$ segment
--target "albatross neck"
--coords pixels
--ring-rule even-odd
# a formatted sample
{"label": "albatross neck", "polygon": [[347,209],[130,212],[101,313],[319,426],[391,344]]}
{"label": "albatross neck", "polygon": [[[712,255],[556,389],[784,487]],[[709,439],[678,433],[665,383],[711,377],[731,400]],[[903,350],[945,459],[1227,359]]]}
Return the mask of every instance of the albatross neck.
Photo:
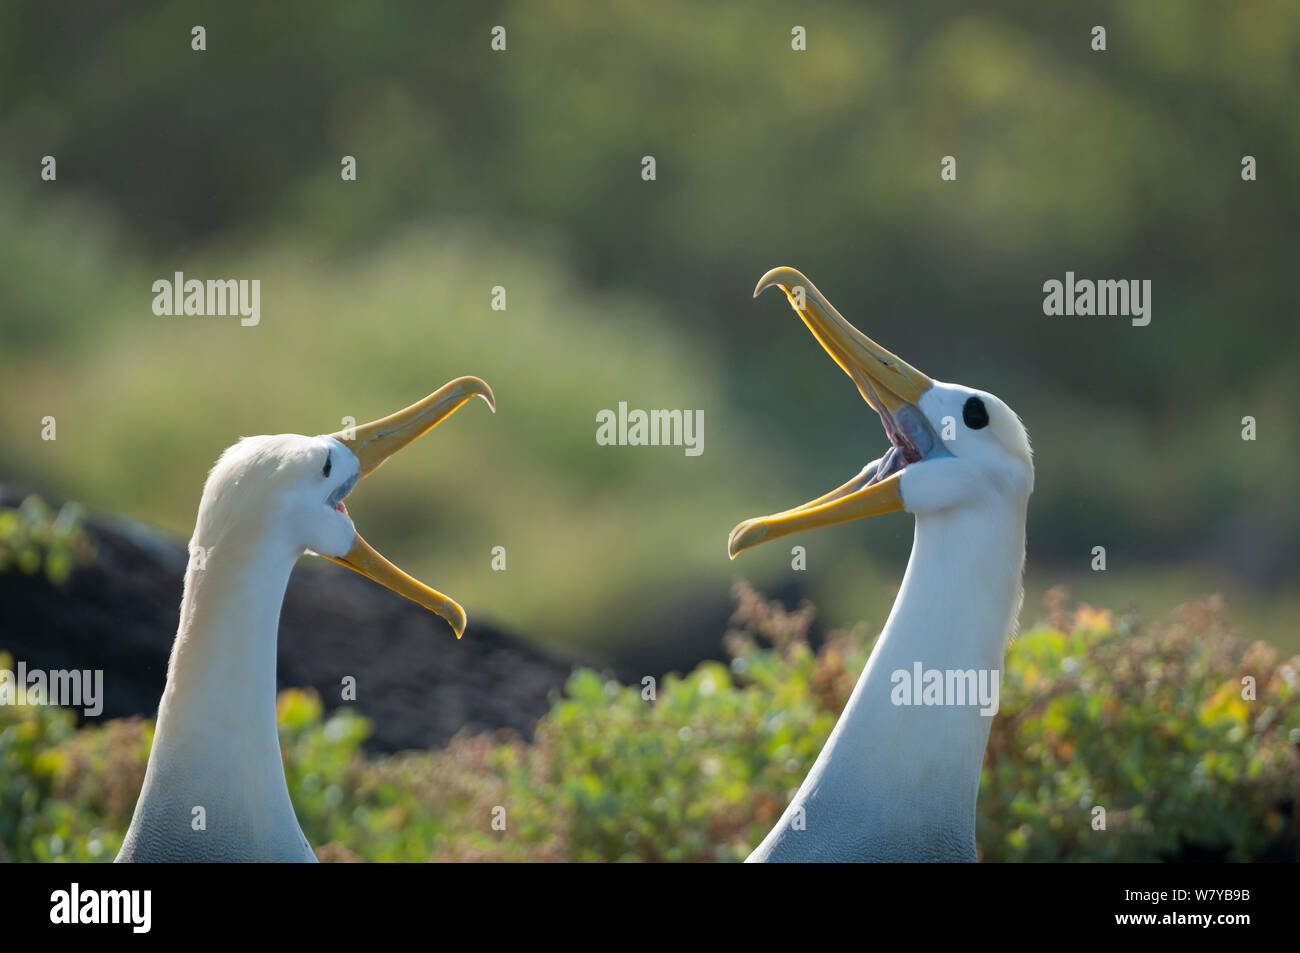
{"label": "albatross neck", "polygon": [[1020,608],[1026,510],[994,499],[987,508],[956,508],[917,517],[913,549],[897,600],[839,721],[785,814],[750,860],[975,860],[975,806],[984,751],[992,718],[980,712],[980,704],[896,705],[897,672],[914,673],[918,662],[923,670],[973,671],[988,684],[1001,674],[1005,641]]}
{"label": "albatross neck", "polygon": [[297,553],[269,542],[247,547],[215,547],[204,568],[191,567],[187,572],[178,630],[170,662],[167,685],[160,705],[158,735],[173,727],[186,733],[198,729],[206,735],[218,734],[227,744],[255,738],[274,741],[278,758],[275,711],[277,638],[281,607]]}
{"label": "albatross neck", "polygon": [[[279,616],[290,573],[299,553],[270,534],[242,543],[228,534],[212,550],[204,567],[187,570],[180,620],[143,787],[118,860],[310,861],[315,859],[296,819],[287,788],[276,723],[276,650]],[[206,825],[200,830],[194,818],[201,807]]]}
{"label": "albatross neck", "polygon": [[187,572],[179,626],[162,699],[141,802],[152,809],[188,804],[203,804],[231,832],[238,826],[254,842],[260,829],[295,850],[302,838],[287,790],[276,721],[276,657],[278,624],[283,599],[298,552],[270,533],[244,540],[230,533],[213,547],[202,569],[192,565]]}

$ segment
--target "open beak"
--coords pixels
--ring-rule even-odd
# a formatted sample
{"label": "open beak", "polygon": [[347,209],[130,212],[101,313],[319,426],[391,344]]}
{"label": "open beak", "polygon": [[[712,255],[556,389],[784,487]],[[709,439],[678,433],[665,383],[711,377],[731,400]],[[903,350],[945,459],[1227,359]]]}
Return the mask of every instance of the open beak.
{"label": "open beak", "polygon": [[[354,432],[342,431],[331,436],[350,446],[360,462],[360,476],[364,477],[374,471],[389,457],[436,426],[474,396],[482,397],[495,413],[495,400],[490,387],[479,378],[468,376],[453,380],[422,400],[399,412],[356,428]],[[416,580],[391,563],[369,545],[358,533],[352,548],[342,558],[326,557],[375,581],[438,614],[450,623],[458,639],[463,635],[468,620],[463,608],[452,599]]]}
{"label": "open beak", "polygon": [[783,266],[766,273],[756,286],[754,297],[769,287],[779,286],[819,343],[854,382],[863,398],[878,412],[891,443],[891,451],[836,490],[793,509],[740,523],[729,536],[728,551],[730,557],[768,540],[809,529],[902,510],[903,504],[899,488],[901,469],[924,458],[911,429],[925,420],[916,403],[933,384],[931,379],[874,342],[848,322],[799,271]]}

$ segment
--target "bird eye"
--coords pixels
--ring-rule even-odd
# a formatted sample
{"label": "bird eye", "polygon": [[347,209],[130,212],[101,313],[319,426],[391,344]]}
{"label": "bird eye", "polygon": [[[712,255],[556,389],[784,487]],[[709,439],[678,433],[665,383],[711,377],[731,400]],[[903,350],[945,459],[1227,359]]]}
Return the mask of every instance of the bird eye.
{"label": "bird eye", "polygon": [[985,404],[980,398],[972,396],[965,403],[963,409],[963,419],[968,428],[977,430],[984,428],[989,422],[989,417]]}
{"label": "bird eye", "polygon": [[323,467],[322,472],[323,477],[327,478],[330,476],[332,467],[332,451],[327,454],[327,459]]}

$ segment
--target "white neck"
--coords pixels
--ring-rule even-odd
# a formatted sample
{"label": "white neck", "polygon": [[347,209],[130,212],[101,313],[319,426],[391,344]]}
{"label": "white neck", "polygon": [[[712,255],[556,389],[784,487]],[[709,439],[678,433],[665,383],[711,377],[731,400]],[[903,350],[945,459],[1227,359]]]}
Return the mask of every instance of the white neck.
{"label": "white neck", "polygon": [[[187,570],[180,619],[143,788],[123,850],[123,859],[313,859],[289,800],[279,745],[276,718],[276,653],[279,616],[290,573],[299,552],[271,535],[242,540],[229,533],[212,549],[204,567]],[[202,807],[207,830],[194,831],[195,807]]]}
{"label": "white neck", "polygon": [[786,812],[749,860],[975,860],[975,807],[982,761],[992,717],[980,713],[980,705],[902,706],[892,700],[895,671],[913,672],[918,661],[924,669],[1001,672],[1005,641],[1020,611],[1026,508],[991,500],[986,508],[963,507],[918,517],[912,554],[894,607],[839,721]]}

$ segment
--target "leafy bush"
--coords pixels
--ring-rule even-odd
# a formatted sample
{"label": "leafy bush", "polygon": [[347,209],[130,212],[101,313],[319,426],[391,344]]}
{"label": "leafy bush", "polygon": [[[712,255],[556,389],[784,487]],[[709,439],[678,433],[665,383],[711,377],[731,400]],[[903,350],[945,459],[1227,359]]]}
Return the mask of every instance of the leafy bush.
{"label": "leafy bush", "polygon": [[[726,640],[732,664],[704,663],[685,677],[669,676],[659,685],[622,686],[587,669],[574,672],[563,697],[537,727],[533,745],[504,745],[493,760],[505,784],[496,802],[479,799],[465,818],[470,827],[438,842],[439,859],[499,859],[690,861],[741,860],[776,821],[828,734],[866,657],[864,641],[837,633],[817,655],[808,646],[811,606],[789,614],[742,586],[737,588],[738,608]],[[497,808],[505,808],[506,832],[492,832],[488,823]]]}
{"label": "leafy bush", "polygon": [[[513,737],[461,736],[441,750],[368,758],[361,748],[369,729],[365,719],[345,709],[327,718],[312,692],[282,692],[278,710],[286,774],[303,830],[326,860],[740,860],[774,823],[823,744],[865,661],[870,644],[863,631],[832,633],[817,653],[808,646],[811,606],[789,613],[741,584],[732,629],[725,638],[731,664],[709,663],[656,684],[622,686],[586,669],[576,671],[529,743]],[[1285,660],[1263,643],[1247,644],[1230,631],[1216,598],[1183,608],[1167,624],[1149,625],[1084,606],[1067,613],[1062,592],[1052,592],[1048,620],[1009,645],[999,716],[994,721],[982,781],[977,827],[981,854],[987,860],[1149,860],[1191,856],[1259,857],[1271,843],[1296,851],[1295,802],[1300,786],[1300,658]],[[0,707],[0,860],[111,860],[125,831],[142,776],[152,727],[138,718],[75,730],[72,713],[46,708]],[[1256,699],[1243,699],[1244,676],[1254,678]],[[1094,830],[1095,807],[1105,808],[1105,830]]]}
{"label": "leafy bush", "polygon": [[[1181,608],[1169,624],[1141,628],[1134,620],[1080,606],[1067,625],[1061,592],[1048,593],[1053,620],[1017,641],[1009,650],[1000,713],[994,723],[982,778],[978,836],[985,858],[1012,860],[1088,859],[1146,861],[1188,854],[1246,860],[1259,855],[1272,840],[1286,840],[1293,860],[1300,845],[1295,819],[1300,775],[1300,658],[1283,659],[1266,643],[1245,644],[1227,626],[1217,597]],[[1104,808],[1105,830],[1093,830],[1094,808]],[[1246,678],[1254,680],[1254,699],[1244,699]]]}
{"label": "leafy bush", "polygon": [[[129,822],[143,778],[153,726],[140,718],[122,719],[77,729],[73,711],[49,706],[0,705],[0,861],[109,861],[115,856]],[[0,651],[0,670],[13,671],[13,659]]]}
{"label": "leafy bush", "polygon": [[17,507],[0,507],[0,573],[16,570],[29,576],[42,571],[52,584],[61,585],[76,567],[90,560],[93,555],[93,547],[83,527],[84,511],[79,504],[68,502],[56,512],[38,496],[30,495]]}

